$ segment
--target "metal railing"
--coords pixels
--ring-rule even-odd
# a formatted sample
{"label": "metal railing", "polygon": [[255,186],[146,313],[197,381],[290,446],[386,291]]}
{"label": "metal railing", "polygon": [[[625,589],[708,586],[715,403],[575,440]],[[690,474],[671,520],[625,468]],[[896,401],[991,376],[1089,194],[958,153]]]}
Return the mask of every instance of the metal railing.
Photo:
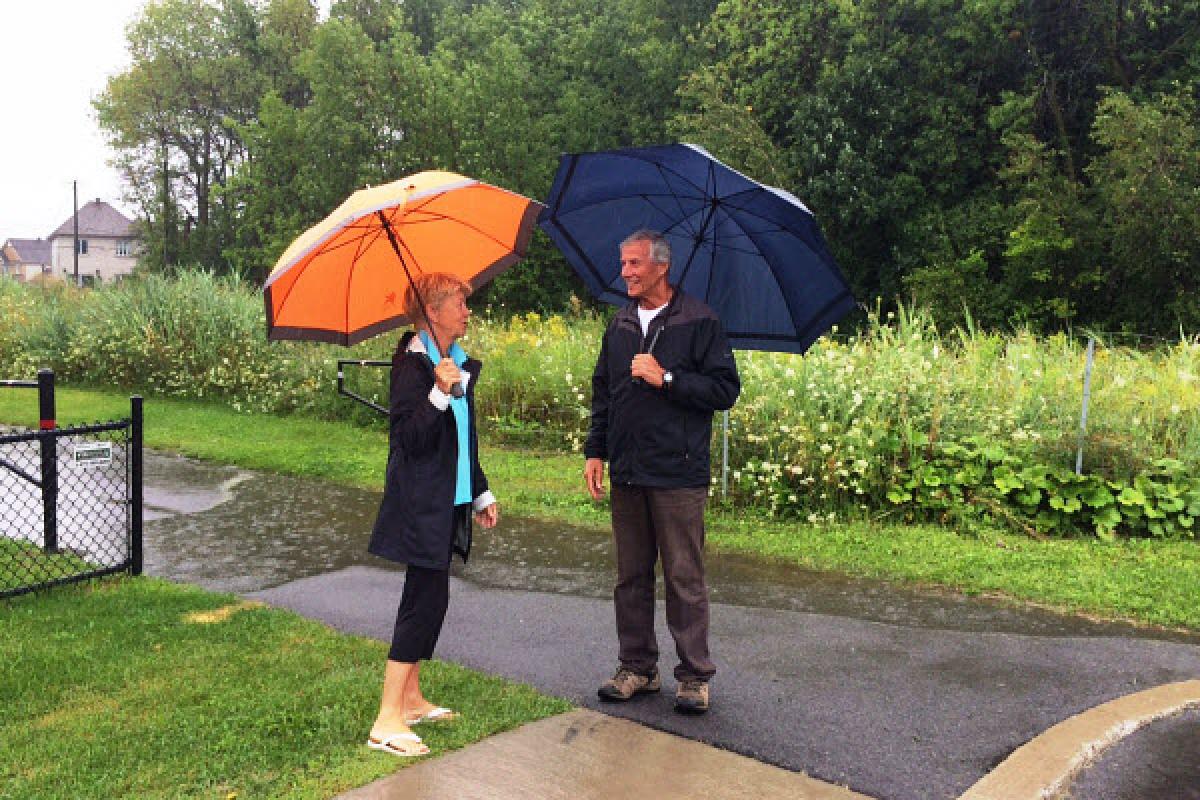
{"label": "metal railing", "polygon": [[345,370],[346,366],[367,367],[390,367],[393,362],[380,360],[366,360],[338,359],[337,364],[337,392],[376,411],[385,416],[389,415],[389,410],[383,406],[354,392],[345,386]]}

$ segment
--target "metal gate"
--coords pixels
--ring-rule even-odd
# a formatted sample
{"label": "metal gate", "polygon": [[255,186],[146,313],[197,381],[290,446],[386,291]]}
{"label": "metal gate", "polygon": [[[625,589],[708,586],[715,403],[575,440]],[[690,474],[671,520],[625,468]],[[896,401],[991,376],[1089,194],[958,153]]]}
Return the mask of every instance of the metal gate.
{"label": "metal gate", "polygon": [[55,423],[54,376],[50,370],[41,370],[36,381],[2,381],[0,388],[38,388],[41,422],[38,430],[0,432],[0,598],[120,572],[142,573],[142,397],[132,397],[129,419],[60,428]]}

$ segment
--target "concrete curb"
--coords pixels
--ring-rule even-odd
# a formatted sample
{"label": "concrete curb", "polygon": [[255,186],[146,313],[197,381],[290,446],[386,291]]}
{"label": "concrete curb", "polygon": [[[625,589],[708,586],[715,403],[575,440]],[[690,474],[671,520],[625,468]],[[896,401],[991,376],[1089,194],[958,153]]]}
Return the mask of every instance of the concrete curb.
{"label": "concrete curb", "polygon": [[1063,790],[1074,775],[1101,751],[1150,722],[1200,704],[1200,680],[1191,680],[1161,686],[1115,699],[1061,722],[1020,747],[994,770],[961,795],[960,800],[1047,800]]}

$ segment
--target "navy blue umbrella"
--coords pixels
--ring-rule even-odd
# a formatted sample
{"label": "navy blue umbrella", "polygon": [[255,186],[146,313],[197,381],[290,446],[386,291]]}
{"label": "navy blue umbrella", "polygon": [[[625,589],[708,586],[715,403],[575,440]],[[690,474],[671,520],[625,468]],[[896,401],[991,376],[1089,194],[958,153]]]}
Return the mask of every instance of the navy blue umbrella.
{"label": "navy blue umbrella", "polygon": [[620,274],[619,243],[636,229],[649,228],[665,233],[672,247],[670,283],[705,301],[720,317],[734,348],[803,353],[817,338],[854,307],[854,300],[811,213],[796,197],[783,190],[758,183],[716,160],[706,150],[691,143],[563,155],[540,224],[598,299],[616,306],[629,303]]}

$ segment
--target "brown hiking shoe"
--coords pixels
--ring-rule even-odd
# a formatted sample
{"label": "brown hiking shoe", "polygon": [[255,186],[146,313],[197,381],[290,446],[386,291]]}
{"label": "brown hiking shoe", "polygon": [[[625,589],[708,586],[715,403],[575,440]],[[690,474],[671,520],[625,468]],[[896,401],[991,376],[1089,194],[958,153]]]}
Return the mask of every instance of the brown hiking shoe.
{"label": "brown hiking shoe", "polygon": [[598,689],[597,694],[601,699],[611,701],[623,701],[628,700],[636,694],[658,692],[661,688],[661,681],[657,669],[649,676],[636,673],[624,667],[620,667],[612,678],[607,681]]}
{"label": "brown hiking shoe", "polygon": [[674,709],[679,713],[690,714],[703,714],[709,710],[709,687],[707,682],[696,680],[685,680],[678,685]]}

